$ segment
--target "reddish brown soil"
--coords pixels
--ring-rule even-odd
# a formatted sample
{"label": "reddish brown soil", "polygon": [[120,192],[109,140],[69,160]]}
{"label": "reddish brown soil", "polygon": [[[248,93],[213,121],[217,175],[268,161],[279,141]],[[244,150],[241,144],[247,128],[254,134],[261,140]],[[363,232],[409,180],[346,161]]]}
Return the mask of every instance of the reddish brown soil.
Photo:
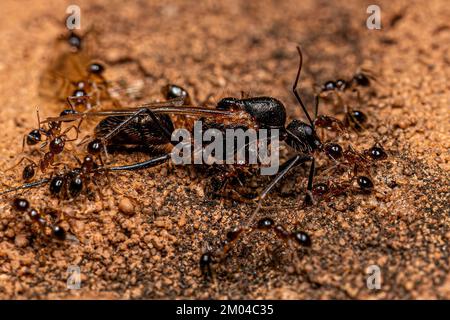
{"label": "reddish brown soil", "polygon": [[[262,213],[291,228],[295,224],[312,235],[313,243],[311,250],[299,252],[299,262],[292,262],[290,249],[269,234],[254,234],[245,238],[217,269],[214,283],[205,283],[199,274],[198,261],[206,243],[213,241],[252,212],[255,205],[211,200],[204,195],[204,183],[192,170],[166,165],[140,172],[114,174],[113,187],[131,198],[133,208],[124,213],[117,208],[124,197],[109,188],[104,188],[105,199],[89,200],[85,195],[76,201],[58,201],[49,197],[47,187],[22,192],[37,208],[58,207],[64,212],[80,244],[60,243],[39,236],[26,218],[11,210],[11,196],[0,199],[0,299],[101,298],[138,299],[167,298],[235,298],[316,299],[338,298],[385,299],[450,298],[449,253],[449,135],[450,13],[447,1],[381,1],[382,30],[368,30],[365,26],[367,1],[357,1],[347,4],[324,1],[208,1],[201,3],[197,1],[138,1],[124,5],[122,1],[78,1],[82,10],[82,28],[95,24],[99,29],[98,56],[108,60],[128,56],[137,57],[152,75],[144,78],[132,63],[107,69],[108,79],[122,79],[129,84],[144,83],[143,101],[161,99],[160,87],[168,82],[178,83],[193,92],[195,101],[202,101],[210,94],[217,100],[226,95],[240,96],[241,91],[274,96],[286,104],[290,118],[300,117],[301,113],[290,90],[298,62],[295,46],[302,45],[305,60],[301,84],[302,93],[311,105],[314,84],[338,77],[349,77],[361,66],[374,70],[380,83],[374,86],[375,95],[362,108],[370,117],[370,127],[362,134],[351,133],[351,144],[362,150],[378,139],[389,152],[389,159],[379,166],[374,178],[377,190],[369,195],[347,194],[306,209],[300,209],[305,179],[301,169],[268,198]],[[0,161],[2,170],[16,162],[22,146],[22,136],[36,125],[35,109],[38,105],[44,118],[62,109],[38,97],[39,78],[51,57],[54,39],[64,31],[60,20],[71,1],[4,1],[0,2],[0,50],[0,128]],[[365,269],[373,263],[381,267],[382,285],[380,290],[368,290]],[[67,269],[70,264],[81,267],[82,282],[80,291],[66,289]],[[4,185],[19,184],[18,169],[1,175]],[[117,155],[119,163],[145,159],[144,155]],[[334,113],[332,107],[323,112]]]}

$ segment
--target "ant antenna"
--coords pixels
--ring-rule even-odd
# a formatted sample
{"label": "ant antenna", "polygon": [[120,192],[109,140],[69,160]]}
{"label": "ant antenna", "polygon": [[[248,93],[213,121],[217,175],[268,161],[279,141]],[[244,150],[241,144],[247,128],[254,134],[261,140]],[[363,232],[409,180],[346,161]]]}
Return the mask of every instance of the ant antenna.
{"label": "ant antenna", "polygon": [[304,113],[308,119],[313,129],[314,127],[314,123],[311,118],[300,96],[297,91],[297,88],[299,80],[301,70],[302,66],[303,59],[301,50],[299,46],[297,46],[297,50],[299,54],[300,61],[299,62],[299,66],[294,84],[292,89],[295,96],[297,100],[300,104],[302,108]]}
{"label": "ant antenna", "polygon": [[4,195],[8,193],[24,189],[27,189],[37,187],[46,183],[50,181],[50,179],[46,178],[33,182],[29,183],[16,187],[6,190],[0,193],[0,196]]}

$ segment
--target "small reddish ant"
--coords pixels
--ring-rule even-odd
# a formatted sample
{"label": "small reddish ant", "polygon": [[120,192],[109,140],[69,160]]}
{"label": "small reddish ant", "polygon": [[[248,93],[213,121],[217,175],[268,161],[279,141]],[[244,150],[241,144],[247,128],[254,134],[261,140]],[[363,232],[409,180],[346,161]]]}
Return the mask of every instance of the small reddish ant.
{"label": "small reddish ant", "polygon": [[[62,131],[62,121],[51,121],[47,123],[47,128],[41,126],[42,124],[39,118],[39,111],[37,111],[38,125],[38,129],[34,129],[24,136],[23,141],[23,148],[25,147],[25,143],[30,146],[36,145],[41,142],[40,150],[49,145],[49,150],[44,153],[38,164],[29,158],[28,157],[24,157],[15,165],[7,170],[7,171],[12,169],[19,165],[22,161],[26,160],[30,163],[24,167],[22,174],[23,181],[29,182],[35,175],[37,167],[43,173],[52,165],[54,165],[55,157],[63,152],[66,142],[74,141],[78,139],[78,134],[82,119],[79,122],[77,126],[73,125]],[[63,116],[75,113],[74,109],[66,109],[59,115]],[[75,138],[69,139],[67,133],[74,128],[76,132]]]}
{"label": "small reddish ant", "polygon": [[[50,230],[50,236],[56,239],[61,241],[68,240],[78,240],[72,235],[68,234],[60,224],[48,222],[44,215],[34,208],[30,207],[30,204],[28,200],[21,198],[15,198],[13,201],[13,209],[19,212],[26,212],[31,221],[37,225],[45,236],[49,236],[48,230]],[[59,218],[56,219],[59,220]]]}
{"label": "small reddish ant", "polygon": [[230,250],[244,234],[250,234],[257,231],[266,232],[272,231],[277,237],[285,242],[289,247],[293,249],[300,246],[301,247],[307,248],[311,247],[312,243],[310,236],[305,231],[296,231],[290,232],[286,230],[286,228],[279,224],[276,224],[273,219],[267,217],[259,220],[255,225],[248,227],[236,228],[226,233],[226,239],[221,244],[221,248],[217,250],[208,250],[207,252],[203,253],[200,259],[200,269],[204,278],[212,278],[213,274],[212,265],[215,263],[219,263],[223,261]]}

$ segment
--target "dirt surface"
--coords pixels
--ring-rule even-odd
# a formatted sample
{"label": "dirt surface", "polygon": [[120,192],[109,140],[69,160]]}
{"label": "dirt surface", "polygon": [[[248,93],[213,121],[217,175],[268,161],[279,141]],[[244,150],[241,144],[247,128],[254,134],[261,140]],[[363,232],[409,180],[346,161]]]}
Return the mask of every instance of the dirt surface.
{"label": "dirt surface", "polygon": [[[245,237],[216,269],[215,282],[204,282],[197,264],[206,244],[223,238],[226,231],[251,214],[256,205],[209,199],[205,193],[205,180],[189,169],[167,165],[143,171],[113,174],[112,188],[103,187],[104,198],[89,199],[85,194],[74,201],[59,201],[50,197],[46,187],[19,192],[38,208],[54,207],[63,211],[67,219],[65,226],[77,236],[79,243],[61,242],[44,238],[27,218],[11,210],[12,195],[3,196],[0,202],[0,298],[29,299],[76,298],[151,299],[155,298],[276,299],[383,299],[450,298],[449,251],[450,231],[449,202],[450,58],[450,10],[447,1],[381,1],[382,30],[368,30],[365,26],[367,1],[356,1],[346,4],[324,1],[175,1],[137,1],[123,6],[123,1],[78,1],[82,11],[82,29],[94,24],[98,29],[97,56],[109,61],[129,56],[139,59],[149,74],[143,76],[133,63],[112,66],[106,70],[106,78],[137,86],[142,93],[132,103],[161,99],[160,87],[170,82],[180,84],[192,92],[195,101],[203,101],[212,93],[211,103],[227,95],[238,96],[244,91],[254,95],[272,95],[285,103],[290,119],[303,116],[290,90],[298,63],[296,45],[302,45],[304,57],[301,91],[308,104],[312,103],[313,85],[331,79],[351,77],[359,66],[375,71],[379,83],[372,88],[374,95],[363,92],[366,103],[359,108],[369,115],[369,127],[361,134],[351,133],[349,140],[359,151],[379,141],[389,153],[389,158],[378,166],[373,175],[376,190],[369,195],[350,192],[302,210],[305,181],[304,169],[299,169],[269,196],[260,215],[269,216],[289,229],[299,228],[308,232],[313,240],[312,249],[297,252],[299,258],[293,262],[291,249],[270,234],[256,233]],[[23,135],[36,126],[35,110],[38,105],[42,117],[59,114],[63,104],[52,104],[38,96],[39,79],[53,53],[54,40],[65,31],[61,22],[69,1],[4,1],[0,2],[0,53],[0,126],[0,161],[2,169],[12,166],[20,157]],[[368,290],[366,268],[374,264],[380,266],[382,278],[381,290]],[[81,290],[66,289],[67,270],[72,264],[81,268]],[[19,185],[20,167],[2,174],[2,184]],[[146,159],[143,153],[116,155],[117,164]],[[335,108],[324,107],[323,112],[334,114]]]}

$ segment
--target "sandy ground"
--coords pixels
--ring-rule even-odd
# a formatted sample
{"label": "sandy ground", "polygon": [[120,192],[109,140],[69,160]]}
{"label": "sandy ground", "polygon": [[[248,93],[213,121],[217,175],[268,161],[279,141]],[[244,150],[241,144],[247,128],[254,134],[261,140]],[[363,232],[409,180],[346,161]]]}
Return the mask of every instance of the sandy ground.
{"label": "sandy ground", "polygon": [[[59,208],[68,218],[67,225],[80,240],[79,244],[61,243],[41,237],[24,217],[11,210],[11,196],[0,199],[0,298],[87,298],[152,299],[195,298],[354,299],[383,299],[450,298],[449,251],[449,138],[450,10],[447,1],[381,1],[382,30],[368,30],[365,26],[367,1],[355,1],[347,5],[324,1],[191,1],[137,1],[124,6],[122,1],[77,1],[82,10],[82,28],[94,23],[100,30],[95,53],[107,61],[127,56],[137,57],[151,74],[144,77],[132,63],[106,69],[108,79],[144,86],[142,101],[161,99],[160,87],[170,81],[182,85],[193,92],[195,101],[203,101],[211,93],[215,101],[226,95],[239,96],[242,90],[253,95],[271,95],[285,102],[290,118],[301,118],[301,113],[290,90],[298,62],[295,46],[302,45],[305,60],[302,81],[302,93],[311,105],[314,84],[341,77],[349,77],[361,66],[374,70],[380,83],[374,86],[375,93],[362,108],[370,117],[369,128],[362,134],[351,133],[350,141],[359,149],[368,147],[375,141],[380,141],[389,153],[389,159],[381,164],[374,175],[375,191],[371,195],[347,194],[301,210],[302,191],[306,180],[300,169],[269,197],[261,214],[268,216],[292,229],[296,226],[310,233],[313,240],[312,249],[298,252],[299,262],[292,262],[290,249],[270,234],[256,233],[245,238],[216,269],[216,277],[213,283],[203,281],[197,264],[205,244],[223,238],[225,231],[253,212],[255,205],[210,199],[205,194],[203,179],[188,169],[165,165],[141,172],[114,174],[113,184],[134,202],[129,213],[119,212],[118,205],[123,198],[110,188],[104,188],[105,200],[89,200],[85,195],[74,201],[59,201],[50,197],[45,187],[20,193],[40,209],[48,207]],[[39,106],[43,118],[60,112],[63,106],[38,98],[39,78],[51,58],[54,39],[64,31],[61,21],[69,1],[4,1],[0,2],[0,53],[0,127],[0,162],[3,169],[13,165],[21,151],[23,134],[36,126],[35,107]],[[381,290],[369,290],[366,286],[366,268],[374,263],[380,267],[382,277]],[[81,290],[66,289],[67,269],[71,264],[81,267]],[[18,168],[2,175],[3,184],[18,185],[20,172]],[[145,159],[143,154],[119,155],[116,162],[121,163]],[[333,114],[333,108],[323,110]]]}

